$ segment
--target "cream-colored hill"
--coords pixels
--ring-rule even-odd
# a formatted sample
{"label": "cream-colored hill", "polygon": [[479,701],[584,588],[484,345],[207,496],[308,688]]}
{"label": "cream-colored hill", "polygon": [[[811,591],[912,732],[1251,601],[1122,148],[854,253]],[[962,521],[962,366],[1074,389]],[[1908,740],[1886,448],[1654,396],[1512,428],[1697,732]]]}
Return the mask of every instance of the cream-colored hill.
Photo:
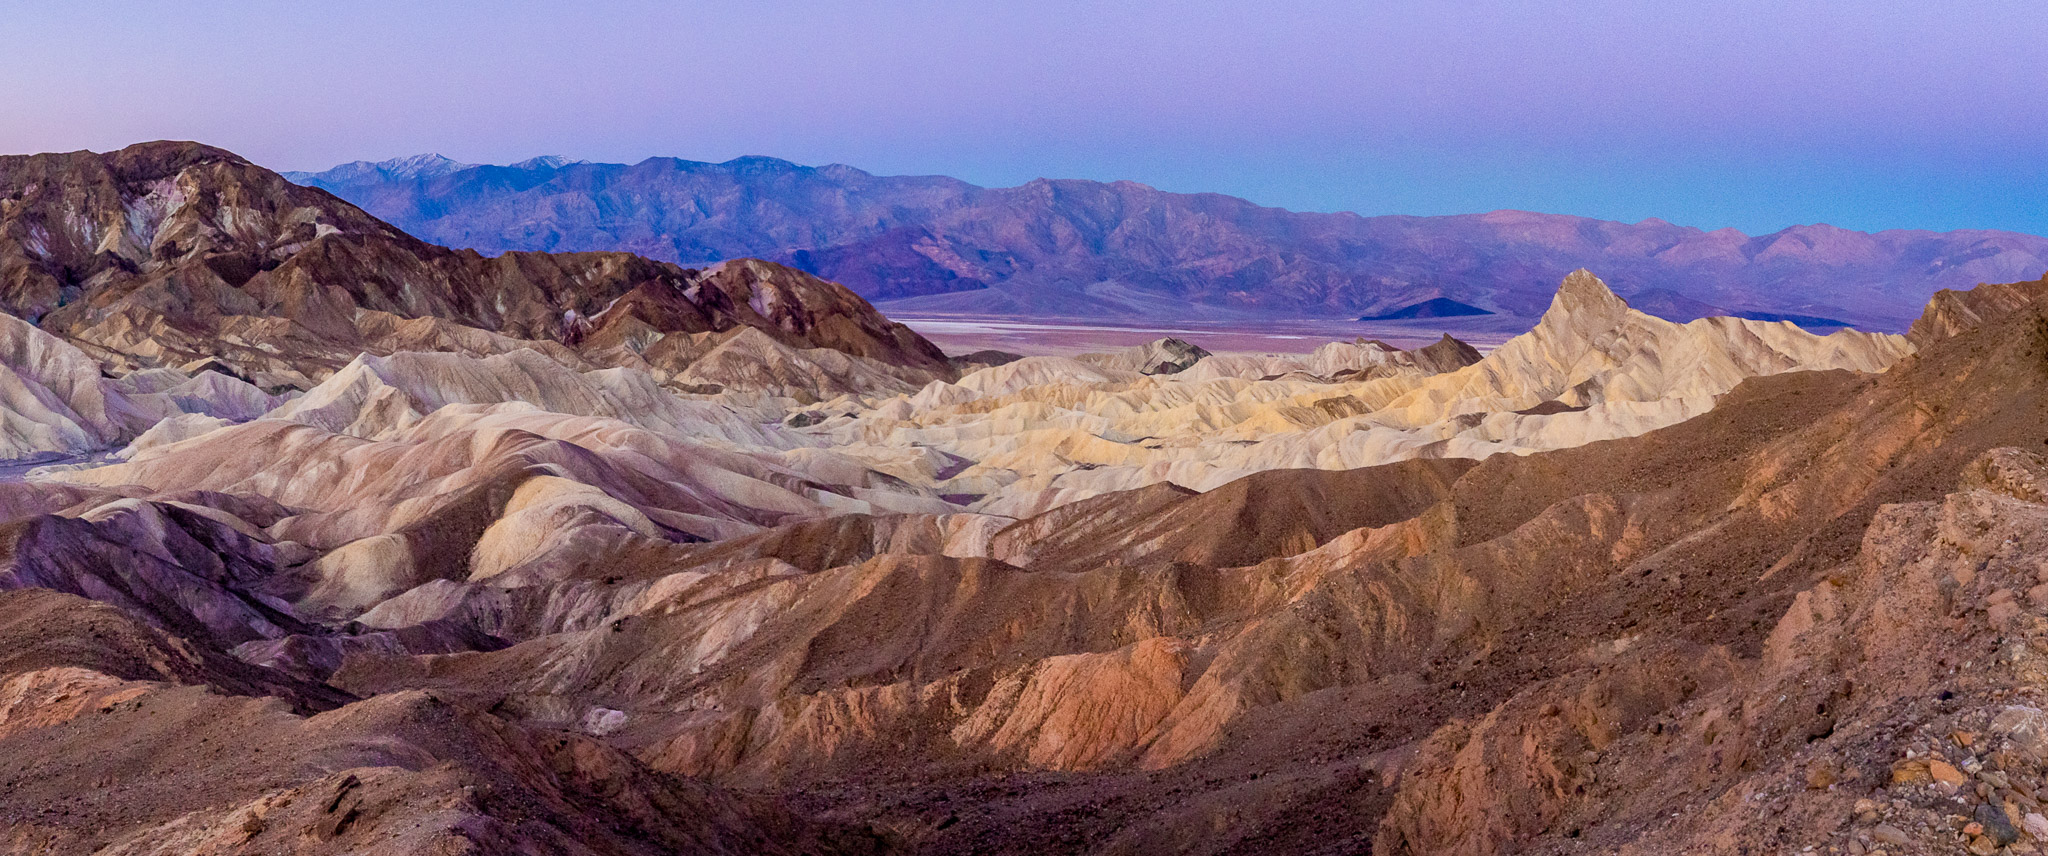
{"label": "cream-colored hill", "polygon": [[1343,379],[1362,380],[1407,373],[1431,374],[1454,370],[1478,361],[1482,357],[1477,350],[1446,335],[1442,340],[1427,347],[1403,351],[1378,340],[1327,343],[1308,355],[1259,355],[1239,354],[1210,356],[1198,362],[1182,377],[1186,380],[1211,380],[1222,377],[1253,379],[1278,378],[1297,373],[1316,379],[1330,380]]}
{"label": "cream-colored hill", "polygon": [[624,368],[577,372],[535,351],[523,350],[478,359],[454,353],[402,353],[384,357],[364,355],[301,397],[271,412],[268,417],[317,426],[330,432],[371,439],[393,438],[447,405],[508,405],[566,415],[611,418],[670,435],[716,440],[752,448],[787,449],[810,442],[742,418],[730,408],[712,402],[687,400],[658,386],[648,373]]}
{"label": "cream-colored hill", "polygon": [[[653,365],[597,369],[531,348],[480,357],[456,353],[362,354],[316,387],[243,425],[277,400],[223,374],[150,369],[108,381],[89,357],[18,321],[8,328],[18,436],[39,447],[90,451],[132,440],[123,464],[46,476],[85,485],[264,496],[294,511],[263,527],[268,536],[310,552],[289,600],[321,614],[348,614],[435,579],[510,584],[566,572],[607,544],[660,552],[685,541],[730,539],[773,526],[856,513],[953,515],[977,521],[958,555],[981,555],[993,526],[1106,493],[1168,483],[1201,492],[1271,469],[1343,470],[1415,458],[1488,458],[1640,434],[1700,415],[1744,378],[1802,369],[1880,370],[1911,349],[1901,337],[1846,332],[1816,337],[1790,325],[1716,318],[1676,325],[1631,310],[1588,273],[1571,276],[1539,326],[1483,358],[1454,339],[1406,352],[1375,342],[1334,343],[1301,357],[1204,357],[1177,374],[1144,374],[1152,357],[1193,354],[1186,348],[1134,349],[1125,361],[1033,357],[914,387],[916,374],[835,350],[793,348],[756,328],[658,340],[687,371],[665,379]],[[474,529],[474,547],[444,556],[441,534]],[[901,389],[887,399],[852,392]],[[845,390],[823,403],[813,393]]]}
{"label": "cream-colored hill", "polygon": [[1167,337],[1112,353],[1096,353],[1079,355],[1076,359],[1089,364],[1123,371],[1136,372],[1149,375],[1178,373],[1211,356],[1210,352],[1179,338]]}
{"label": "cream-colored hill", "polygon": [[1054,384],[1095,384],[1134,381],[1140,375],[1136,370],[1094,365],[1075,359],[1053,356],[1034,356],[979,370],[962,377],[956,385],[983,396],[997,396],[1011,394],[1020,390]]}
{"label": "cream-colored hill", "polygon": [[1207,357],[1180,374],[1146,376],[1053,357],[1036,357],[981,371],[812,430],[853,456],[878,456],[925,448],[971,463],[930,488],[943,493],[982,496],[977,511],[1023,517],[1078,499],[1165,481],[1203,491],[1255,472],[1288,468],[1347,469],[1418,457],[1476,457],[1568,447],[1642,433],[1697,416],[1745,378],[1796,370],[1881,371],[1912,349],[1902,336],[1845,331],[1819,337],[1790,324],[1713,317],[1680,325],[1634,311],[1594,276],[1581,270],[1568,277],[1540,325],[1482,358],[1454,339],[1407,353],[1374,343],[1331,344],[1304,358]]}
{"label": "cream-colored hill", "polygon": [[1571,408],[1612,402],[1644,402],[1719,395],[1746,378],[1796,370],[1844,369],[1868,372],[1882,370],[1913,349],[1904,337],[1844,330],[1824,336],[1813,335],[1790,323],[1715,317],[1679,324],[1635,311],[1591,273],[1581,269],[1567,277],[1550,307],[1534,330],[1502,345],[1479,364],[1423,382],[1414,390],[1382,408],[1377,422],[1400,427],[1420,426],[1462,414],[1523,410],[1554,401]]}
{"label": "cream-colored hill", "polygon": [[199,414],[234,421],[250,419],[277,405],[281,400],[237,379],[207,370],[194,376],[165,368],[114,380],[103,377],[100,364],[75,347],[12,315],[0,315],[0,460],[79,454],[118,447],[141,434],[161,420],[183,414]]}
{"label": "cream-colored hill", "polygon": [[767,393],[807,403],[850,393],[890,393],[915,390],[932,380],[931,370],[908,369],[827,348],[795,348],[778,341],[754,327],[742,327],[726,334],[701,334],[717,342],[674,377],[676,382],[684,385],[727,387]]}
{"label": "cream-colored hill", "polygon": [[956,512],[955,505],[827,449],[738,449],[729,437],[642,428],[614,418],[556,413],[512,401],[498,404],[447,404],[403,428],[382,428],[373,439],[284,419],[264,419],[144,444],[127,463],[51,474],[46,478],[75,484],[163,493],[190,491],[264,497],[291,510],[262,526],[264,536],[313,558],[279,594],[307,614],[347,615],[435,579],[538,580],[584,566],[603,550],[627,548],[657,553],[680,543],[738,537],[762,527],[845,514]]}

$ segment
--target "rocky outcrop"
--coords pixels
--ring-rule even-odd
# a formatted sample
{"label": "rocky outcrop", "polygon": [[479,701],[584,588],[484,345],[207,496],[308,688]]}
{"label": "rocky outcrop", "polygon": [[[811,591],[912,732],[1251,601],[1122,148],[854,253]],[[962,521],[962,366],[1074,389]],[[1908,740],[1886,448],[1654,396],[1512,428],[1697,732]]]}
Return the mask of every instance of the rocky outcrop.
{"label": "rocky outcrop", "polygon": [[1113,353],[1080,355],[1077,360],[1098,366],[1147,375],[1174,374],[1185,370],[1212,354],[1206,350],[1180,339],[1168,337]]}
{"label": "rocky outcrop", "polygon": [[1944,289],[1935,293],[1907,333],[1908,339],[1918,347],[1974,329],[1988,317],[1995,318],[2018,310],[2048,292],[2048,276],[2039,281],[1982,285],[1976,288],[1961,290]]}

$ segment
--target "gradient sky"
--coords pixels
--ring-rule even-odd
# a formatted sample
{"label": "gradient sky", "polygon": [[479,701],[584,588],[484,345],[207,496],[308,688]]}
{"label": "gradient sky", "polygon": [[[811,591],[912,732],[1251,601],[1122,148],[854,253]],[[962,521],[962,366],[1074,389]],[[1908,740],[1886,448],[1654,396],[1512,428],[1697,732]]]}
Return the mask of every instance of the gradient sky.
{"label": "gradient sky", "polygon": [[543,153],[626,163],[661,154],[708,161],[761,153],[807,163],[845,162],[878,173],[950,174],[983,185],[1012,185],[1040,176],[1138,180],[1171,191],[1218,191],[1295,209],[1438,215],[1512,208],[1763,232],[1818,221],[1851,228],[2000,228],[2048,235],[2048,10],[2039,0],[1660,2],[1630,0],[1411,2],[973,2],[434,2],[0,2],[0,153],[109,148],[155,138],[201,139],[282,170],[432,151],[477,162],[508,162]]}

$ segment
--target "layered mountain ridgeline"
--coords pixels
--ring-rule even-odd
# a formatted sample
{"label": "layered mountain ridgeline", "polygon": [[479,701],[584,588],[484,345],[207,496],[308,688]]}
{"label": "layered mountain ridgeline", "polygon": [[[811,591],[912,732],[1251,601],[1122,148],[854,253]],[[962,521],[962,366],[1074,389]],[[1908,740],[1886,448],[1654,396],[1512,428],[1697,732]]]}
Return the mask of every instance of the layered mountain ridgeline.
{"label": "layered mountain ridgeline", "polygon": [[489,258],[426,244],[319,190],[301,187],[225,151],[188,143],[151,143],[103,155],[86,152],[0,158],[0,310],[33,322],[119,374],[143,368],[218,368],[273,391],[308,388],[363,353],[432,350],[484,355],[532,348],[579,370],[631,365],[668,382],[738,341],[749,360],[853,360],[865,374],[892,377],[909,389],[950,374],[941,351],[838,285],[770,263],[744,260],[697,271],[621,253],[510,253]]}
{"label": "layered mountain ridgeline", "polygon": [[526,250],[622,250],[688,265],[744,256],[776,259],[846,285],[895,312],[1070,318],[1233,319],[1379,316],[1440,299],[1520,319],[1540,313],[1556,280],[1579,266],[1597,270],[1647,310],[1676,321],[1716,315],[1902,330],[1931,292],[2040,276],[2048,267],[2048,239],[1997,231],[1862,233],[1816,224],[1758,236],[1677,226],[1654,219],[1632,224],[1512,211],[1444,218],[1287,212],[1216,194],[1174,194],[1129,182],[1042,180],[1012,188],[983,188],[944,177],[884,177],[841,165],[811,168],[759,156],[715,164],[656,157],[631,166],[541,159],[509,167],[468,165],[425,156],[382,164],[357,163],[321,173],[292,173],[294,181],[325,188],[430,241],[492,253]]}

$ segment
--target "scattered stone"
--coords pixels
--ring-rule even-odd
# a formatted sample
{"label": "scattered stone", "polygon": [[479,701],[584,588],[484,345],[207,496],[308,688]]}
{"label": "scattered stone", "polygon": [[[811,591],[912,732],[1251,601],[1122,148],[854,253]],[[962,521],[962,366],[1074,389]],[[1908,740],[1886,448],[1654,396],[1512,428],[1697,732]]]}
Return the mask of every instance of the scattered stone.
{"label": "scattered stone", "polygon": [[1904,831],[1894,826],[1887,824],[1880,824],[1871,831],[1872,838],[1883,843],[1902,847],[1909,843],[1910,839]]}
{"label": "scattered stone", "polygon": [[1927,762],[1926,767],[1927,773],[1935,782],[1952,786],[1959,786],[1967,782],[1967,776],[1959,769],[1946,761],[1935,759]]}
{"label": "scattered stone", "polygon": [[2048,715],[2038,708],[2027,706],[2007,706],[1992,719],[1991,730],[2009,738],[2014,746],[2024,754],[2039,757],[2048,756]]}
{"label": "scattered stone", "polygon": [[1805,778],[1808,788],[1817,790],[1828,788],[1841,780],[1831,760],[1824,759],[1814,763],[1808,767]]}
{"label": "scattered stone", "polygon": [[2048,817],[2038,813],[2029,813],[2023,818],[2022,823],[2027,835],[2037,840],[2048,840]]}
{"label": "scattered stone", "polygon": [[2020,833],[2013,826],[2002,808],[1988,803],[1978,806],[1974,814],[1975,825],[1980,826],[1980,834],[1992,839],[1996,845],[2001,847],[2012,843],[2018,839]]}
{"label": "scattered stone", "polygon": [[1987,619],[1993,627],[2002,627],[2022,613],[2017,604],[2008,600],[1991,605],[1987,611]]}
{"label": "scattered stone", "polygon": [[1891,783],[1896,784],[1919,784],[1931,781],[1928,761],[1910,758],[1896,763],[1891,767]]}

